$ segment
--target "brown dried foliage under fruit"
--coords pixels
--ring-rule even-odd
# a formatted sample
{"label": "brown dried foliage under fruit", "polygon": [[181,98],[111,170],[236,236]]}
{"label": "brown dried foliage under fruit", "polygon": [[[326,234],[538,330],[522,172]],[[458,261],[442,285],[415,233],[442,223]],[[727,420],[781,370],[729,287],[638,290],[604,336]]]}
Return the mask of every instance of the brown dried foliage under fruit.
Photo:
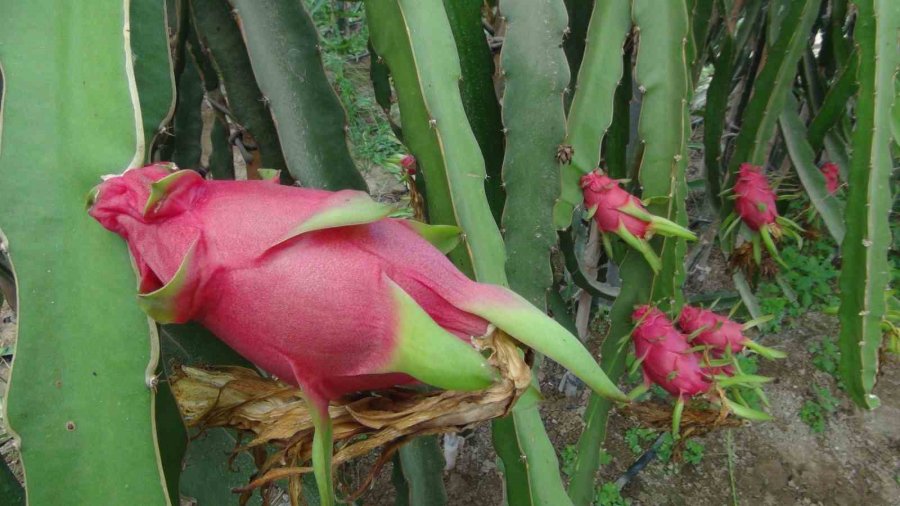
{"label": "brown dried foliage under fruit", "polygon": [[757,265],[753,258],[752,242],[744,242],[733,250],[729,258],[729,267],[733,272],[738,271],[743,272],[748,279],[754,279],[757,274],[763,279],[772,279],[778,272],[778,265],[765,248],[761,248],[761,254],[762,260],[760,265]]}
{"label": "brown dried foliage under fruit", "polygon": [[[425,392],[397,388],[335,403],[329,407],[335,441],[334,466],[364,455],[377,448],[383,447],[380,457],[353,497],[365,490],[377,471],[403,443],[417,436],[460,431],[481,422],[506,415],[530,384],[531,372],[515,342],[499,330],[484,338],[476,338],[476,346],[491,350],[489,361],[501,374],[502,379],[487,389],[475,392],[438,391]],[[247,492],[287,477],[290,481],[292,497],[299,491],[299,475],[312,472],[312,468],[300,465],[310,460],[313,436],[312,419],[300,391],[275,379],[262,377],[254,370],[238,367],[199,368],[183,366],[170,376],[171,387],[187,424],[197,428],[228,427],[250,434],[250,441],[235,449],[259,456],[258,450],[269,443],[278,450],[267,457],[257,458],[258,473],[250,483],[238,491]]]}

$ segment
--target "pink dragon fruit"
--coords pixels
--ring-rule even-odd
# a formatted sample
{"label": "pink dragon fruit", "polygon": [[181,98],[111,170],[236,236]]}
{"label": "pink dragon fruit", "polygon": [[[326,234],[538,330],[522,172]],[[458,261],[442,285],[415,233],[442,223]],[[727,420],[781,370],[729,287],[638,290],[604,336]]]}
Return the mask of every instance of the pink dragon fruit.
{"label": "pink dragon fruit", "polygon": [[597,170],[583,176],[580,182],[583,192],[584,204],[597,224],[598,228],[604,235],[604,242],[609,250],[608,239],[605,234],[610,233],[616,234],[632,247],[640,251],[654,270],[658,271],[661,265],[659,259],[647,241],[656,233],[669,236],[677,236],[692,240],[697,239],[693,233],[670,220],[650,214],[639,199],[619,186],[619,182]]}
{"label": "pink dragon fruit", "polygon": [[778,214],[775,202],[775,194],[769,185],[768,181],[761,168],[748,163],[742,163],[739,169],[739,175],[734,187],[734,193],[736,197],[735,208],[738,214],[745,224],[753,231],[758,231],[763,228],[776,225]]}
{"label": "pink dragon fruit", "polygon": [[827,162],[819,169],[825,178],[827,191],[831,194],[834,194],[840,189],[839,168],[835,163]]}
{"label": "pink dragon fruit", "polygon": [[448,250],[459,240],[456,227],[435,226],[387,217],[393,210],[356,191],[331,192],[284,186],[264,181],[207,181],[191,170],[176,171],[171,164],[156,164],[107,179],[91,193],[89,215],[126,240],[139,272],[139,303],[153,319],[165,323],[198,320],[248,359],[281,378],[298,385],[318,407],[348,392],[385,387],[414,378],[447,389],[482,389],[491,383],[495,373],[469,344],[471,337],[487,334],[491,323],[569,368],[603,396],[624,398],[574,336],[513,292],[501,287],[472,282],[456,269],[430,241]]}
{"label": "pink dragon fruit", "polygon": [[[724,356],[729,349],[731,354],[741,353],[745,348],[749,348],[768,358],[785,358],[785,353],[764,346],[746,337],[744,333],[747,326],[734,321],[725,316],[717,314],[709,310],[691,306],[684,306],[678,320],[678,324],[682,331],[691,336],[690,341],[692,345],[703,345],[709,347],[714,357],[718,358]],[[721,373],[732,374],[732,368],[721,369]],[[719,372],[712,371],[715,375]]]}
{"label": "pink dragon fruit", "polygon": [[636,356],[640,360],[646,383],[655,383],[677,398],[689,398],[707,392],[711,386],[711,380],[708,372],[702,368],[699,355],[691,350],[691,346],[683,336],[660,310],[646,305],[637,308],[631,316],[637,324],[632,334]]}
{"label": "pink dragon fruit", "polygon": [[382,388],[417,380],[447,389],[474,390],[488,387],[497,375],[471,343],[472,337],[490,333],[492,324],[571,370],[600,395],[626,402],[627,398],[608,378],[578,340],[542,312],[508,289],[469,281],[442,253],[457,245],[459,229],[387,217],[394,209],[371,200],[365,193],[347,190],[332,192],[277,185],[277,181],[206,181],[196,172],[161,163],[107,178],[88,195],[89,214],[106,228],[125,238],[139,274],[138,304],[153,318],[162,323],[200,322],[245,357],[276,376],[300,387],[311,407],[316,428],[313,444],[313,465],[324,504],[333,504],[331,480],[331,423],[327,415],[328,401],[350,392]]}
{"label": "pink dragon fruit", "polygon": [[678,324],[682,331],[693,336],[691,343],[709,346],[720,354],[729,348],[734,355],[744,350],[745,342],[749,340],[743,335],[743,329],[741,324],[708,310],[692,306],[684,306],[678,320]]}
{"label": "pink dragon fruit", "polygon": [[761,167],[746,163],[742,163],[739,169],[739,175],[733,189],[734,195],[736,216],[741,219],[738,221],[733,213],[725,223],[726,236],[738,222],[743,222],[751,232],[758,232],[752,236],[753,257],[758,266],[762,263],[760,243],[760,237],[772,257],[780,264],[786,267],[777,250],[775,243],[785,232],[794,237],[802,246],[802,240],[797,232],[803,231],[795,222],[779,215],[776,206],[776,196],[763,172]]}

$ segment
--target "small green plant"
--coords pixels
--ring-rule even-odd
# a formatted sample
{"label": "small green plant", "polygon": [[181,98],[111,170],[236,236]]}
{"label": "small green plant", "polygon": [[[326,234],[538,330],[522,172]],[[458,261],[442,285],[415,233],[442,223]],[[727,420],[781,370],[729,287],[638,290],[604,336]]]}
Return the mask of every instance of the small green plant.
{"label": "small green plant", "polygon": [[663,441],[657,450],[657,455],[660,461],[664,463],[668,463],[672,457],[672,452],[674,445],[674,439],[670,433],[665,433],[663,437]]}
{"label": "small green plant", "polygon": [[835,252],[835,247],[832,241],[822,240],[809,243],[801,250],[794,246],[789,246],[782,249],[781,256],[789,268],[783,269],[775,280],[761,283],[759,287],[760,309],[765,314],[771,314],[776,317],[759,327],[765,332],[780,332],[786,320],[796,319],[808,310],[818,310],[837,305],[839,301],[834,288],[838,274],[832,262]]}
{"label": "small green plant", "polygon": [[837,378],[840,358],[840,351],[834,339],[830,337],[826,337],[819,341],[814,342],[809,345],[808,350],[812,355],[812,363],[816,368]]}
{"label": "small green plant", "polygon": [[594,499],[594,504],[597,506],[627,506],[631,504],[630,500],[622,496],[620,490],[614,482],[607,482],[596,488]]}
{"label": "small green plant", "polygon": [[603,448],[600,448],[599,453],[599,461],[600,465],[607,465],[612,462],[613,456]]}
{"label": "small green plant", "polygon": [[625,434],[625,441],[633,454],[640,454],[644,452],[645,445],[654,441],[656,437],[656,432],[652,429],[637,427],[628,429]]}
{"label": "small green plant", "polygon": [[801,408],[800,415],[801,420],[810,427],[811,431],[816,434],[824,432],[827,426],[826,423],[829,416],[836,412],[839,402],[832,394],[828,388],[815,385],[814,388],[816,399],[806,400]]}
{"label": "small green plant", "polygon": [[573,445],[568,445],[561,451],[562,471],[566,476],[570,476],[574,473],[577,460],[577,448]]}
{"label": "small green plant", "polygon": [[[692,465],[697,465],[702,461],[705,450],[705,445],[694,439],[688,439],[685,443],[682,449],[682,461]],[[674,446],[674,440],[671,433],[664,433],[663,440],[657,451],[657,455],[660,461],[664,463],[669,463],[672,459]]]}
{"label": "small green plant", "polygon": [[705,451],[705,445],[696,440],[690,439],[685,444],[683,455],[684,462],[693,465],[699,464],[703,459]]}
{"label": "small green plant", "polygon": [[[568,445],[561,451],[562,468],[562,472],[567,476],[574,474],[577,461],[578,452],[576,447],[573,445]],[[612,455],[603,448],[599,448],[599,463],[603,466],[608,465],[612,460]]]}
{"label": "small green plant", "polygon": [[785,318],[799,316],[800,312],[794,307],[789,299],[785,297],[781,288],[776,283],[762,283],[759,289],[760,305],[760,309],[763,314],[769,314],[774,315],[773,319],[760,325],[760,329],[764,332],[769,333],[777,333],[781,331]]}

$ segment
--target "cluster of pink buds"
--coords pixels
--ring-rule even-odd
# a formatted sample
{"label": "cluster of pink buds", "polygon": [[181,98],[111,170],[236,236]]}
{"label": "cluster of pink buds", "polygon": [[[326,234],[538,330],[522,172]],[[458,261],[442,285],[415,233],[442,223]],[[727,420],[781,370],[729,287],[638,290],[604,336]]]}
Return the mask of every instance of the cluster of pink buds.
{"label": "cluster of pink buds", "polygon": [[755,419],[764,419],[766,415],[724,397],[720,388],[742,385],[756,388],[769,378],[742,373],[733,355],[749,349],[768,358],[785,358],[783,353],[756,343],[745,336],[744,331],[759,322],[742,324],[708,310],[691,306],[684,307],[677,321],[679,329],[660,309],[645,305],[637,308],[631,316],[636,325],[631,335],[634,344],[637,361],[642,368],[645,383],[633,392],[632,397],[646,391],[650,384],[656,384],[676,398],[676,409],[673,418],[673,433],[677,435],[681,411],[686,399],[709,393],[717,384],[723,402],[739,416]]}
{"label": "cluster of pink buds", "polygon": [[597,169],[581,178],[580,184],[583,191],[584,204],[588,212],[588,219],[593,218],[596,222],[599,230],[603,235],[603,241],[608,253],[611,249],[607,234],[615,234],[630,246],[641,252],[653,270],[657,273],[661,267],[660,260],[648,242],[653,235],[676,236],[695,241],[696,236],[685,228],[667,219],[649,213],[640,199],[621,188],[620,181],[610,178]]}
{"label": "cluster of pink buds", "polygon": [[825,179],[827,192],[832,195],[836,193],[840,188],[839,167],[834,163],[828,162],[823,164],[820,170]]}
{"label": "cluster of pink buds", "polygon": [[802,245],[802,240],[798,233],[802,231],[801,227],[791,220],[779,215],[776,205],[776,195],[770,185],[761,167],[746,163],[740,165],[738,177],[733,188],[735,204],[735,212],[727,218],[723,226],[727,236],[740,222],[746,227],[751,235],[754,260],[758,266],[761,262],[761,241],[772,257],[785,266],[774,243],[785,234],[791,235]]}

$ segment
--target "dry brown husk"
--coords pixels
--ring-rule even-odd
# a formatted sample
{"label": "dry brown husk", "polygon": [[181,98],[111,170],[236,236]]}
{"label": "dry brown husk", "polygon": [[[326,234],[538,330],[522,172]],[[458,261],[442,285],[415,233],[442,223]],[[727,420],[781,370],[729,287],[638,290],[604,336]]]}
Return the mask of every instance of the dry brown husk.
{"label": "dry brown husk", "polygon": [[[364,489],[382,464],[407,440],[423,435],[456,432],[484,421],[505,416],[530,384],[531,372],[515,342],[501,331],[496,330],[488,336],[475,339],[477,346],[490,351],[489,363],[499,371],[501,379],[487,389],[473,392],[441,391],[424,392],[398,388],[332,403],[329,408],[335,441],[334,466],[383,447],[381,455],[359,491]],[[311,467],[301,465],[310,460],[313,432],[312,419],[299,389],[274,379],[261,376],[255,370],[239,367],[195,367],[181,366],[170,377],[171,387],[187,425],[196,428],[227,427],[249,434],[249,441],[235,451],[248,451],[257,456],[258,474],[243,491],[251,490],[282,478],[291,478],[291,489],[299,489],[298,476],[312,471]],[[278,450],[266,458],[259,458],[263,445],[271,445]]]}
{"label": "dry brown husk", "polygon": [[[686,405],[682,414],[679,436],[683,439],[700,436],[717,429],[738,427],[744,425],[741,420],[729,415],[727,408],[716,406],[703,402],[691,402]],[[661,431],[670,430],[672,425],[672,404],[655,401],[646,401],[639,403],[634,403],[623,407],[624,413],[637,419],[641,426]]]}

